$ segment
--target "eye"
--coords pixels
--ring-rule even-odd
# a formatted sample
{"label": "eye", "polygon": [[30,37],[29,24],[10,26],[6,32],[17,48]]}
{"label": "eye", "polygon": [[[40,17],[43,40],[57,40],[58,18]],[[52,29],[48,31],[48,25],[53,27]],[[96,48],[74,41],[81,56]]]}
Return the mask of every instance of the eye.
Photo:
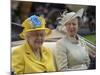
{"label": "eye", "polygon": [[73,25],[76,25],[74,22]]}

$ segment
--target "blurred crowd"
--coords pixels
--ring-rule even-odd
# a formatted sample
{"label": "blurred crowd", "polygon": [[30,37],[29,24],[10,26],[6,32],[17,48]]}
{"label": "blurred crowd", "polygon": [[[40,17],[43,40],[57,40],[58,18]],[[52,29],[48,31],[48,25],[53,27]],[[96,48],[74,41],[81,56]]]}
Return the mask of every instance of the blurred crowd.
{"label": "blurred crowd", "polygon": [[[68,5],[62,4],[47,3],[32,2],[22,2],[24,1],[20,2],[13,1],[12,3],[11,10],[12,22],[20,24],[28,17],[35,14],[36,15],[40,16],[40,15],[46,18],[47,22],[47,27],[51,28],[52,29],[56,28],[57,25],[56,20],[57,18],[61,16],[60,14],[65,10],[67,10],[69,12],[74,10],[70,10],[72,9],[67,6]],[[90,31],[95,31],[95,19],[96,21],[95,13],[96,15],[95,10],[96,10],[95,6],[88,6],[84,14],[85,18],[84,19],[85,23],[89,25]]]}
{"label": "blurred crowd", "polygon": [[39,3],[35,2],[12,2],[12,10],[11,8],[12,15],[11,13],[12,18],[12,22],[20,24],[27,18],[30,16],[35,14],[36,15],[45,17],[47,22],[47,27],[51,28],[52,29],[56,28],[57,24],[56,26],[56,18],[60,16],[60,13],[64,11],[66,8],[69,12],[71,10],[65,7],[67,6],[63,4],[58,5],[60,4],[55,4],[45,3],[41,3],[37,2]]}
{"label": "blurred crowd", "polygon": [[[55,29],[57,27],[58,23],[57,18],[61,16],[62,12],[66,10],[69,12],[73,11],[75,10],[73,10],[69,7],[67,6],[69,5],[63,4],[47,3],[37,2],[33,2],[17,1],[12,1],[11,8],[11,22],[21,26],[21,25],[24,20],[30,16],[35,14],[35,15],[39,16],[43,16],[46,20],[47,24],[46,22],[46,27],[47,27],[51,29]],[[89,28],[90,32],[95,32],[96,30],[96,16],[95,18],[96,12],[95,14],[96,10],[96,7],[94,6],[87,6],[85,9],[83,17],[83,24],[84,24]]]}

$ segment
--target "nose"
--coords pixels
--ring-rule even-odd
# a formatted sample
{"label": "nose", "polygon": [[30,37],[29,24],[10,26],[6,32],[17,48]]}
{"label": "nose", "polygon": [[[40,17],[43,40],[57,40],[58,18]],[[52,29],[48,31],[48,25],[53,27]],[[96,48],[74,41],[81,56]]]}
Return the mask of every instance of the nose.
{"label": "nose", "polygon": [[70,26],[70,28],[74,28],[74,24],[71,23]]}
{"label": "nose", "polygon": [[43,37],[40,35],[38,35],[37,38],[40,39]]}
{"label": "nose", "polygon": [[44,35],[42,34],[38,34],[37,37],[38,40],[40,40],[44,39]]}

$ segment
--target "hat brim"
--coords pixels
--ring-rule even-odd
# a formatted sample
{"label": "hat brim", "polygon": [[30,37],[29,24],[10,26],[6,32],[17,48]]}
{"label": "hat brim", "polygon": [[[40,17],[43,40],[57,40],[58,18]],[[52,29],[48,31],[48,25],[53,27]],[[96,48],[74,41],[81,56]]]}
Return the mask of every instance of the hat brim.
{"label": "hat brim", "polygon": [[19,34],[22,39],[24,39],[24,34],[27,32],[40,30],[45,30],[46,34],[46,36],[50,35],[51,34],[51,30],[48,28],[39,28],[35,29],[30,29],[23,32]]}

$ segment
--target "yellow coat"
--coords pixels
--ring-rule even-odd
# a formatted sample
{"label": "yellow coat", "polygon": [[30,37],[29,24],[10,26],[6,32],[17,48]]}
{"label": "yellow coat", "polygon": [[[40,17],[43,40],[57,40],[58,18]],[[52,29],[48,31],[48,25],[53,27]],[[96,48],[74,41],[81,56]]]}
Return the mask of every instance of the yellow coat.
{"label": "yellow coat", "polygon": [[50,50],[49,49],[42,46],[41,49],[41,53],[42,57],[41,60],[39,60],[37,59],[32,51],[29,46],[28,43],[25,43],[25,44],[15,47],[11,50],[13,50],[12,55],[12,70],[17,74],[33,73],[40,72],[51,72],[55,71],[55,68],[53,56]]}

